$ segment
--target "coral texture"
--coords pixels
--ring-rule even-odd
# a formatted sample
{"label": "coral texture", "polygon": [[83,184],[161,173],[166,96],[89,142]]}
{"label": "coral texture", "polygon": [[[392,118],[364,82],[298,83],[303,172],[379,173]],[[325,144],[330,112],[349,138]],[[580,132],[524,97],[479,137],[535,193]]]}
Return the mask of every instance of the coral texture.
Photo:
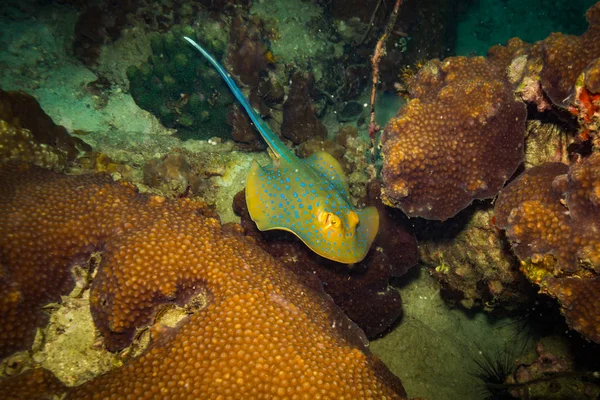
{"label": "coral texture", "polygon": [[268,44],[264,39],[268,36],[268,29],[265,25],[264,21],[257,16],[245,16],[244,13],[238,12],[233,19],[230,33],[228,62],[231,67],[231,72],[239,78],[243,84],[255,88],[258,86],[267,72],[267,68],[270,63],[270,52]]}
{"label": "coral texture", "polygon": [[411,99],[386,126],[382,138],[384,163],[382,171],[383,186],[382,197],[386,204],[402,209],[407,215],[439,220],[448,219],[470,204],[473,200],[493,197],[515,171],[523,159],[523,147],[525,130],[526,110],[524,104],[515,98],[512,87],[504,73],[512,54],[522,50],[518,42],[510,42],[509,47],[493,49],[488,59],[480,58],[451,57],[441,62],[436,60],[431,61],[420,70],[410,86]]}
{"label": "coral texture", "polygon": [[540,285],[541,291],[559,299],[563,311],[570,326],[592,340],[600,343],[600,308],[597,300],[600,293],[600,242],[597,233],[600,228],[600,154],[596,153],[574,164],[570,168],[560,163],[549,163],[530,169],[501,191],[495,206],[498,227],[505,229],[516,255],[522,260],[521,269],[530,281]]}
{"label": "coral texture", "polygon": [[213,136],[229,137],[231,129],[228,123],[227,112],[234,99],[228,89],[217,73],[189,44],[182,39],[184,35],[201,41],[215,57],[220,58],[225,50],[225,37],[205,37],[205,31],[196,30],[189,26],[177,26],[164,34],[158,34],[151,39],[152,53],[147,62],[138,67],[132,66],[127,70],[132,97],[139,106],[157,116],[163,125],[172,128],[177,128],[183,136],[187,134],[207,139]]}
{"label": "coral texture", "polygon": [[87,383],[71,392],[68,398],[214,398],[223,397],[258,398],[300,395],[340,398],[402,398],[405,394],[399,380],[376,358],[368,353],[361,338],[361,332],[322,294],[302,284],[293,273],[284,269],[271,257],[241,235],[235,224],[226,231],[206,206],[186,199],[170,201],[161,197],[140,195],[130,185],[111,182],[106,175],[64,176],[31,167],[4,166],[0,170],[0,179],[3,187],[0,214],[0,256],[5,270],[2,276],[11,291],[3,290],[2,329],[10,332],[23,324],[21,316],[31,314],[31,308],[22,311],[18,319],[6,318],[6,310],[14,310],[13,302],[41,303],[40,293],[45,294],[55,285],[70,286],[70,261],[101,249],[101,261],[91,289],[91,306],[94,319],[109,349],[117,350],[129,344],[136,329],[148,324],[161,304],[196,302],[200,309],[173,329],[157,324],[151,330],[152,342],[148,350],[122,367]]}
{"label": "coral texture", "polygon": [[190,165],[183,154],[175,152],[166,155],[164,158],[150,160],[144,167],[144,183],[152,187],[160,189],[160,192],[164,194],[168,193],[172,196],[182,196],[188,194],[197,194],[202,184],[202,178],[193,173]]}
{"label": "coral texture", "polygon": [[597,58],[600,53],[600,2],[589,8],[585,15],[589,23],[588,30],[579,36],[567,35],[560,33],[553,33],[542,42],[542,55],[543,66],[540,76],[543,89],[555,105],[567,106],[569,102],[569,97],[573,92],[576,80],[590,62]]}
{"label": "coral texture", "polygon": [[568,111],[577,117],[579,125],[578,141],[583,142],[590,140],[594,149],[600,149],[600,57],[589,64],[578,78],[575,87],[575,94]]}
{"label": "coral texture", "polygon": [[0,381],[0,390],[2,394],[2,398],[8,400],[45,400],[57,398],[62,398],[67,390],[65,386],[48,370],[38,368],[29,370],[11,379]]}
{"label": "coral texture", "polygon": [[7,158],[18,159],[33,162],[41,166],[46,166],[54,160],[64,163],[71,162],[79,155],[80,151],[90,151],[91,147],[80,139],[69,135],[65,127],[55,124],[52,120],[42,109],[33,96],[21,91],[4,91],[0,88],[0,120],[7,123],[2,125],[2,131],[0,152],[3,156],[1,161],[7,161]]}
{"label": "coral texture", "polygon": [[441,284],[442,294],[447,302],[458,303],[467,309],[480,308],[490,311],[499,308],[511,310],[519,307],[532,300],[526,289],[529,285],[519,270],[519,264],[503,239],[501,230],[497,229],[493,222],[493,211],[491,206],[483,205],[479,207],[474,207],[450,220],[442,223],[435,221],[419,221],[417,227],[420,254],[422,262],[431,267],[430,272]]}
{"label": "coral texture", "polygon": [[14,161],[18,160],[28,162],[41,167],[50,168],[65,164],[64,154],[58,151],[54,148],[45,144],[38,143],[29,130],[22,128],[17,128],[0,119],[0,158],[4,161]]}
{"label": "coral texture", "polygon": [[[101,187],[111,181],[107,175],[87,176],[88,190],[78,189],[79,183],[75,180],[56,175],[51,185],[46,179],[46,175],[37,173],[20,176],[20,172],[26,173],[30,169],[18,170],[3,167],[1,171],[2,190],[0,196],[0,357],[30,346],[33,340],[36,326],[46,324],[47,316],[39,307],[48,303],[60,301],[60,294],[66,294],[73,288],[74,280],[69,267],[98,247],[107,235],[97,217],[97,203],[93,200],[110,199],[103,196]],[[58,206],[76,209],[70,221],[67,210],[63,216],[53,211]],[[22,185],[22,179],[26,179],[30,190]],[[88,198],[85,202],[79,195],[85,193]]]}

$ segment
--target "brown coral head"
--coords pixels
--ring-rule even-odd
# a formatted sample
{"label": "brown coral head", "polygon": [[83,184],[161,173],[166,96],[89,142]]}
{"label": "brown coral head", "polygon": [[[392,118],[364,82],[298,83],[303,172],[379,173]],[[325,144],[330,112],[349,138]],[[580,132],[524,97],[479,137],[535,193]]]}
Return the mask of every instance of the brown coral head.
{"label": "brown coral head", "polygon": [[593,341],[600,341],[600,306],[597,300],[600,286],[600,240],[597,233],[600,229],[600,153],[595,153],[568,167],[560,163],[548,163],[528,170],[502,190],[495,205],[498,226],[504,228],[515,252],[522,262],[521,269],[528,279],[540,286],[540,290],[559,300],[562,311],[571,327]]}
{"label": "brown coral head", "polygon": [[585,13],[589,24],[588,30],[579,36],[569,35],[558,33],[554,33],[541,42],[543,67],[540,76],[540,81],[545,92],[555,105],[565,107],[569,105],[574,89],[577,78],[592,61],[597,58],[600,53],[600,3],[596,3]]}
{"label": "brown coral head", "polygon": [[523,153],[526,115],[525,105],[514,97],[512,86],[504,75],[505,67],[503,62],[481,58],[452,57],[441,62],[435,60],[426,64],[417,75],[411,90],[412,99],[387,124],[381,139],[383,160],[382,177],[382,199],[387,205],[399,208],[409,216],[417,216],[434,220],[445,220],[453,216],[466,207],[475,199],[493,198],[523,160]]}

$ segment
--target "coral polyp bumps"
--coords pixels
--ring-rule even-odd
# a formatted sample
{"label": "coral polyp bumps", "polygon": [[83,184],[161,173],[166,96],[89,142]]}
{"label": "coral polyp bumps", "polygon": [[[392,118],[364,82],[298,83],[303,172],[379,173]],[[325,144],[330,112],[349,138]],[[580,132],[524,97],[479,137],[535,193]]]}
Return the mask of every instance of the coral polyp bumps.
{"label": "coral polyp bumps", "polygon": [[[502,254],[502,237],[494,231],[498,228],[504,229],[521,266],[522,273],[543,292],[558,299],[570,326],[592,340],[600,343],[600,305],[597,300],[600,287],[600,241],[596,232],[600,227],[600,177],[597,172],[599,144],[600,77],[600,2],[587,10],[588,30],[580,36],[556,34],[532,45],[512,38],[506,46],[493,46],[485,58],[452,57],[441,61],[429,61],[414,77],[408,77],[409,101],[387,125],[382,136],[383,179],[382,198],[387,205],[398,207],[410,216],[442,221],[452,218],[476,199],[489,199],[499,195],[493,217],[490,207],[483,211],[475,209],[473,217],[460,235],[471,238],[463,251],[452,249],[442,243],[422,244],[423,257],[435,265],[444,249],[457,264],[432,271],[448,288],[463,295],[464,304],[473,305],[475,300],[492,305],[497,302],[513,302],[519,278],[511,254]],[[538,113],[534,117],[556,122],[557,114],[562,122],[574,116],[557,135],[553,133],[554,122],[527,121],[527,104]],[[524,161],[528,169],[506,188],[502,189]],[[447,227],[461,224],[468,213],[449,222]],[[482,251],[482,242],[489,250],[484,253],[493,257],[474,256]]]}
{"label": "coral polyp bumps", "polygon": [[358,328],[320,293],[301,284],[293,273],[284,269],[270,256],[241,235],[235,227],[223,228],[214,214],[202,204],[186,200],[170,201],[161,197],[140,195],[130,184],[112,182],[107,175],[64,176],[29,166],[0,166],[0,181],[4,190],[0,196],[0,250],[3,272],[0,323],[0,349],[4,355],[31,344],[35,328],[44,322],[41,306],[73,288],[70,263],[95,251],[101,251],[102,257],[91,291],[91,307],[95,323],[103,336],[105,345],[112,350],[122,349],[130,343],[137,328],[150,323],[159,306],[167,302],[184,303],[194,296],[202,296],[205,307],[183,321],[174,329],[154,327],[152,344],[143,356],[132,360],[123,367],[70,391],[69,398],[123,398],[134,394],[138,398],[173,396],[188,398],[227,396],[259,397],[312,393],[335,397],[364,398],[376,392],[378,398],[402,398],[404,394],[401,384],[364,346]]}

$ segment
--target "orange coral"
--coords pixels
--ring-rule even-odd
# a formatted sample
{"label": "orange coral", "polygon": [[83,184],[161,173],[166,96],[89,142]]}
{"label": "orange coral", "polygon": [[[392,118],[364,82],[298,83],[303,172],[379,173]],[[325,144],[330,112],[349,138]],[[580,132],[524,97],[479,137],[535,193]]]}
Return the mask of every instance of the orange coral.
{"label": "orange coral", "polygon": [[[101,245],[114,225],[110,220],[102,221],[96,201],[110,204],[111,196],[101,189],[111,181],[108,176],[96,175],[86,177],[87,186],[83,188],[76,180],[57,175],[49,182],[46,174],[32,173],[30,168],[4,167],[0,171],[1,190],[0,195],[0,324],[0,357],[28,347],[33,340],[35,327],[45,324],[47,317],[40,309],[42,305],[60,300],[60,295],[68,293],[75,284],[69,268],[76,260],[82,258]],[[72,214],[61,215],[52,211],[61,207],[72,208]],[[22,179],[26,179],[28,187],[22,184]],[[115,215],[115,222],[120,218]]]}
{"label": "orange coral", "polygon": [[419,216],[429,219],[444,220],[453,216],[476,199],[493,197],[516,169],[523,158],[526,111],[523,103],[515,99],[512,86],[504,74],[511,55],[521,50],[521,42],[512,41],[504,50],[497,48],[490,54],[490,59],[457,57],[449,58],[441,62],[436,60],[430,62],[420,70],[411,86],[411,99],[387,125],[382,137],[384,163],[382,171],[383,184],[382,199],[389,205],[400,208],[409,216]]}
{"label": "orange coral", "polygon": [[[173,302],[183,304],[193,296],[206,306],[172,328],[153,326],[151,346],[142,356],[74,390],[68,398],[232,398],[254,398],[294,396],[344,398],[402,398],[405,394],[399,380],[376,358],[365,349],[360,332],[325,296],[301,284],[294,274],[282,268],[267,254],[241,235],[238,228],[223,230],[219,222],[203,205],[186,199],[174,201],[140,195],[130,185],[114,183],[105,175],[63,176],[35,168],[0,166],[2,188],[0,203],[0,259],[8,273],[2,275],[10,286],[17,279],[15,298],[40,300],[34,289],[44,294],[53,283],[70,281],[67,266],[74,257],[86,255],[95,250],[102,250],[98,272],[92,284],[91,305],[95,321],[109,348],[118,349],[128,344],[136,329],[149,323],[161,304]],[[4,331],[20,323],[20,319],[5,319],[0,325]],[[0,318],[5,318],[5,310],[14,308],[5,302]]]}
{"label": "orange coral", "polygon": [[501,191],[495,206],[498,227],[505,229],[515,252],[522,261],[522,270],[529,280],[540,285],[542,291],[558,298],[569,324],[588,338],[600,343],[600,308],[596,299],[600,296],[600,242],[597,233],[600,228],[600,153],[596,153],[570,167],[560,163],[549,163],[530,169]]}
{"label": "orange coral", "polygon": [[12,379],[8,380],[0,381],[0,388],[3,398],[9,400],[46,400],[52,398],[60,398],[67,390],[65,386],[49,371],[44,369],[31,369]]}

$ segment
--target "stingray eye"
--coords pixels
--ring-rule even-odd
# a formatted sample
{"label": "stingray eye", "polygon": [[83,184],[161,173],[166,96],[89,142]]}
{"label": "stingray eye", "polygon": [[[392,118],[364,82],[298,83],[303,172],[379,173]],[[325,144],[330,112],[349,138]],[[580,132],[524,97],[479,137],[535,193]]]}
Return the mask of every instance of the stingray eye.
{"label": "stingray eye", "polygon": [[328,213],[326,219],[326,224],[330,225],[331,227],[336,228],[339,226],[341,221],[337,215],[330,213]]}

